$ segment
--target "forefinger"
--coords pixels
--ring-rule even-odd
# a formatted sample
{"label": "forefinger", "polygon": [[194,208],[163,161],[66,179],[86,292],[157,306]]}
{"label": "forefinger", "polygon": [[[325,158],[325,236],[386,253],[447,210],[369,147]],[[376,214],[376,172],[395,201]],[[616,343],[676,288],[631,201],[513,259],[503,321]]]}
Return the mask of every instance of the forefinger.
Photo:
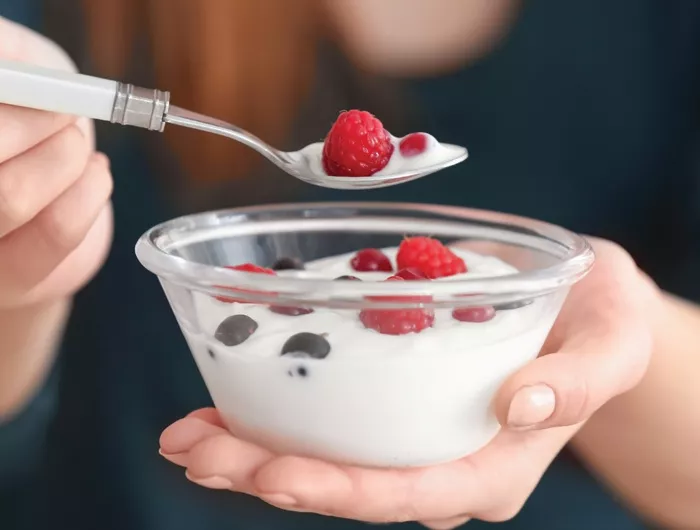
{"label": "forefinger", "polygon": [[28,150],[52,136],[69,125],[76,122],[76,117],[1,104],[0,105],[0,163],[5,162]]}

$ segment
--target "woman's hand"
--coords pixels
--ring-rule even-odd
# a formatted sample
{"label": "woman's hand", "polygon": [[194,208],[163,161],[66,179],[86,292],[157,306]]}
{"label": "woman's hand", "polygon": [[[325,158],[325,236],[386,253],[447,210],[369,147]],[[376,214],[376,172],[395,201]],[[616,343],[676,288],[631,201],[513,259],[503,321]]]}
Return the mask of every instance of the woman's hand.
{"label": "woman's hand", "polygon": [[[69,296],[93,275],[105,256],[111,238],[111,212],[109,204],[112,184],[108,161],[104,155],[94,152],[94,134],[91,122],[72,117],[0,104],[0,310],[13,309]],[[37,64],[58,69],[75,70],[75,66],[59,47],[43,37],[0,17],[0,58]]]}
{"label": "woman's hand", "polygon": [[[0,104],[0,424],[20,410],[41,383],[56,349],[69,309],[71,296],[97,271],[107,253],[112,233],[112,218],[109,200],[113,186],[107,158],[95,152],[93,126],[88,120]],[[58,46],[40,35],[0,17],[0,59],[27,62],[55,69],[75,70],[75,66]]]}
{"label": "woman's hand", "polygon": [[637,384],[645,372],[651,354],[651,337],[645,316],[659,298],[656,288],[639,270],[626,252],[610,242],[593,240],[598,260],[591,274],[574,287],[539,357],[505,382],[497,395],[495,409],[504,428],[490,444],[471,456],[452,463],[419,469],[365,469],[298,457],[277,455],[229,435],[214,409],[199,410],[170,426],[161,436],[161,453],[170,461],[187,468],[187,477],[201,486],[250,493],[282,509],[319,513],[371,522],[419,521],[433,529],[455,528],[472,517],[493,522],[506,520],[517,514],[556,455],[586,421],[604,403]]}

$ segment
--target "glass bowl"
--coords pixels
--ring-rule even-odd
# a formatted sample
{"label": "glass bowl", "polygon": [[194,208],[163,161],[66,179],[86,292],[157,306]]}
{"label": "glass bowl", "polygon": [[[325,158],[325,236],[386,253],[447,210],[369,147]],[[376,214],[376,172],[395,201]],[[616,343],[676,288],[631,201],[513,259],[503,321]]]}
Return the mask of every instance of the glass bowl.
{"label": "glass bowl", "polygon": [[[491,407],[494,394],[505,379],[537,356],[572,284],[581,279],[593,265],[594,253],[583,238],[560,227],[511,215],[453,207],[390,203],[318,203],[252,207],[191,215],[163,223],[146,232],[137,243],[136,254],[141,263],[158,277],[215,404],[231,433],[282,454],[302,455],[365,466],[390,467],[424,466],[461,458],[483,447],[501,428]],[[437,280],[384,281],[392,272],[354,273],[349,264],[356,251],[367,248],[383,249],[395,265],[395,249],[406,236],[428,236],[442,241],[466,261],[467,273]],[[226,269],[243,263],[282,268],[275,275]],[[346,274],[361,276],[361,281],[336,278]]]}

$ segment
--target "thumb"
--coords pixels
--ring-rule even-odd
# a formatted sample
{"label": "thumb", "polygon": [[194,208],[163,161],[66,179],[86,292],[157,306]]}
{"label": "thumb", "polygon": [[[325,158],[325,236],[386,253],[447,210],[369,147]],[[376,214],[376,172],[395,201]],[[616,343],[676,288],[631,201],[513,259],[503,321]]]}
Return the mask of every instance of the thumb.
{"label": "thumb", "polygon": [[577,311],[578,301],[573,300],[574,309],[568,323],[553,331],[562,338],[557,351],[540,357],[506,380],[497,394],[495,404],[496,413],[502,425],[515,429],[534,429],[575,425],[587,419],[599,408],[612,398],[636,386],[645,373],[651,353],[651,335],[645,319],[639,317],[639,311],[626,304],[609,304],[594,312]]}

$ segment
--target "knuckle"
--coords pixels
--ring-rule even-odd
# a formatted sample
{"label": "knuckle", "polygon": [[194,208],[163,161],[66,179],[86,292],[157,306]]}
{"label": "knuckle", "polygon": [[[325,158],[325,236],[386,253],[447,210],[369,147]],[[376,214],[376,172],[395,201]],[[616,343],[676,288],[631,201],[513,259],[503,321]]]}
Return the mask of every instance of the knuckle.
{"label": "knuckle", "polygon": [[53,141],[53,147],[58,153],[60,157],[78,161],[83,164],[88,155],[89,146],[84,135],[80,129],[76,124],[71,124],[55,135]]}
{"label": "knuckle", "polygon": [[560,425],[571,425],[579,422],[585,419],[591,410],[592,405],[590,397],[589,387],[584,377],[576,377],[571,380],[569,385],[562,391],[557,391],[557,403],[555,412],[552,417]]}
{"label": "knuckle", "polygon": [[24,224],[31,218],[32,206],[32,201],[30,196],[22,191],[17,185],[16,179],[9,175],[4,178],[0,178],[0,237],[4,232],[12,230]]}
{"label": "knuckle", "polygon": [[69,252],[75,249],[82,241],[87,233],[87,229],[81,215],[65,215],[60,208],[48,208],[41,217],[41,229],[44,235],[51,245],[62,252]]}

